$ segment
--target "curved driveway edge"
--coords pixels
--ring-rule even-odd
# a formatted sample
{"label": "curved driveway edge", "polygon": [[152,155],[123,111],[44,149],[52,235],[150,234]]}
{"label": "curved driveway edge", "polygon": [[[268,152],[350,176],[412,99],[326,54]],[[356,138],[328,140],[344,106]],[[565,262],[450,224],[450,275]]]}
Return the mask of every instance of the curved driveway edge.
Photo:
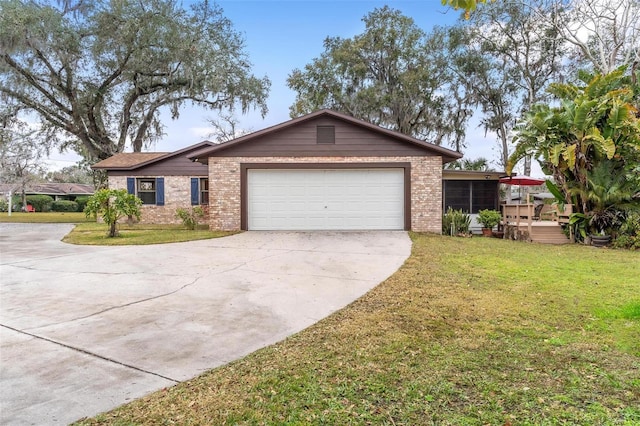
{"label": "curved driveway edge", "polygon": [[246,232],[225,238],[149,246],[97,247],[67,245],[59,241],[74,225],[48,224],[0,224],[0,424],[66,424],[82,417],[94,415],[239,358],[301,330],[352,302],[395,272],[411,253],[411,242],[406,232]]}

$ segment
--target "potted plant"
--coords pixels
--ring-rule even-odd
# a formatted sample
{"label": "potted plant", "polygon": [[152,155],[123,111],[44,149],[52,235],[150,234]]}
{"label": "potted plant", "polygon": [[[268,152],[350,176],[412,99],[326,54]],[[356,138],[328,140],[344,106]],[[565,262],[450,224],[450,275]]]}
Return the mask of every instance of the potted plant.
{"label": "potted plant", "polygon": [[493,228],[499,224],[501,219],[501,213],[496,210],[485,209],[478,212],[478,221],[482,226],[482,232],[484,236],[492,236],[492,232]]}
{"label": "potted plant", "polygon": [[603,247],[608,245],[611,240],[611,230],[618,227],[623,223],[625,216],[624,211],[612,207],[601,210],[592,211],[589,217],[589,222],[592,232],[590,236],[591,244],[596,247]]}

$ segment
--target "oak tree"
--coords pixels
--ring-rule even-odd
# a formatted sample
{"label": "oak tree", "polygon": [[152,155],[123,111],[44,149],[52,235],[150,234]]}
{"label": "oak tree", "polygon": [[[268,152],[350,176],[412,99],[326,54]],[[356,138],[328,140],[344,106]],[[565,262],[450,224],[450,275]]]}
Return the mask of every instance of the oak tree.
{"label": "oak tree", "polygon": [[267,79],[254,76],[240,35],[214,2],[198,1],[184,9],[179,2],[168,0],[150,0],[146,1],[68,0],[57,3],[43,0],[5,0],[0,3],[0,100],[8,105],[20,107],[40,119],[40,129],[48,132],[59,143],[77,147],[90,161],[97,161],[123,151],[129,143],[135,152],[159,138],[163,131],[160,113],[167,110],[175,120],[186,103],[214,110],[225,110],[258,108],[264,116],[267,110],[266,97],[270,83]]}
{"label": "oak tree", "polygon": [[0,183],[15,185],[20,192],[22,205],[26,207],[26,189],[29,184],[39,181],[44,171],[41,158],[48,153],[48,142],[40,139],[36,131],[30,128],[28,124],[17,117],[14,111],[1,110],[0,115]]}
{"label": "oak tree", "polygon": [[324,42],[325,51],[302,69],[293,70],[287,80],[287,85],[297,93],[295,101],[290,108],[291,117],[295,117],[323,108],[330,108],[383,127],[416,137],[426,139],[439,145],[448,140],[455,146],[460,139],[460,131],[465,127],[463,122],[453,127],[448,120],[456,115],[447,89],[452,80],[438,46],[438,40],[427,36],[415,23],[412,18],[405,16],[399,11],[386,6],[374,10],[363,18],[365,31],[351,38],[329,37]]}
{"label": "oak tree", "polygon": [[[469,88],[482,110],[481,123],[486,130],[497,134],[501,150],[501,162],[504,167],[508,159],[513,127],[519,118],[535,104],[548,99],[547,86],[560,76],[565,49],[562,35],[557,28],[560,12],[557,0],[532,0],[525,2],[514,0],[506,0],[486,5],[471,16],[470,20],[460,24],[458,31],[464,31],[460,38],[468,53],[460,65],[468,70],[467,78],[462,80]],[[525,163],[525,174],[530,174],[530,163]]]}

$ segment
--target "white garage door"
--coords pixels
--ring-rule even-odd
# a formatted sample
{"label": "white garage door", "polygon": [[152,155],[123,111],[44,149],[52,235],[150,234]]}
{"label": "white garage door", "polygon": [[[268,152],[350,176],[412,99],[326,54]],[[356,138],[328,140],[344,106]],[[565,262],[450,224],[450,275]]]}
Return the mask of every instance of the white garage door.
{"label": "white garage door", "polygon": [[375,169],[288,170],[268,170],[252,169],[247,171],[248,229],[253,230],[404,230],[404,169],[379,168]]}

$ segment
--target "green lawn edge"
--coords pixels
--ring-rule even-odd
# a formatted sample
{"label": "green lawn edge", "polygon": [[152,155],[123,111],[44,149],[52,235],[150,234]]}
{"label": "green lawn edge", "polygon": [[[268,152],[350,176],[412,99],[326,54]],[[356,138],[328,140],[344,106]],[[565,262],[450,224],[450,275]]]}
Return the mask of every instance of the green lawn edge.
{"label": "green lawn edge", "polygon": [[462,239],[412,233],[412,254],[398,272],[352,304],[303,331],[251,355],[78,424],[285,424],[480,425],[491,424],[536,425],[575,424],[640,425],[640,320],[635,307],[640,306],[640,253],[594,248],[576,245],[552,246],[485,238]]}
{"label": "green lawn edge", "polygon": [[166,244],[224,237],[239,233],[235,231],[210,231],[207,225],[200,225],[194,230],[187,229],[182,225],[171,225],[135,224],[129,225],[125,223],[118,224],[119,236],[112,238],[107,237],[108,226],[103,223],[96,223],[95,218],[87,218],[84,213],[74,212],[41,212],[31,213],[13,212],[11,216],[6,213],[0,214],[0,223],[71,223],[76,225],[68,234],[63,237],[62,242],[78,245],[91,245],[112,246]]}
{"label": "green lawn edge", "polygon": [[118,224],[118,237],[107,237],[108,226],[102,223],[80,223],[61,240],[66,243],[80,245],[98,245],[107,246],[140,245],[162,244],[193,241],[207,239],[226,237],[238,233],[234,231],[210,231],[206,225],[201,226],[194,230],[190,230],[180,225],[168,225]]}
{"label": "green lawn edge", "polygon": [[7,212],[0,213],[0,223],[88,223],[95,222],[95,218],[87,218],[84,213],[80,212],[37,212],[33,213],[19,212],[12,212],[10,216]]}

